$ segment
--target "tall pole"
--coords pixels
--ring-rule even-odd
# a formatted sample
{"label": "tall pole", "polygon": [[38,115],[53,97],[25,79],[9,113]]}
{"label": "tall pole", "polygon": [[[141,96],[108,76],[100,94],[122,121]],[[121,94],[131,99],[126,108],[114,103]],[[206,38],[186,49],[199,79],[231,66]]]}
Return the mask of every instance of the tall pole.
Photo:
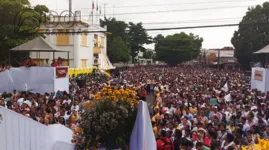
{"label": "tall pole", "polygon": [[218,49],[218,69],[220,72],[220,49]]}
{"label": "tall pole", "polygon": [[69,0],[69,17],[73,16],[72,15],[72,0]]}
{"label": "tall pole", "polygon": [[113,6],[113,19],[114,17],[114,10],[115,6]]}
{"label": "tall pole", "polygon": [[106,5],[109,5],[107,4],[103,4],[104,6],[104,16],[106,19]]}

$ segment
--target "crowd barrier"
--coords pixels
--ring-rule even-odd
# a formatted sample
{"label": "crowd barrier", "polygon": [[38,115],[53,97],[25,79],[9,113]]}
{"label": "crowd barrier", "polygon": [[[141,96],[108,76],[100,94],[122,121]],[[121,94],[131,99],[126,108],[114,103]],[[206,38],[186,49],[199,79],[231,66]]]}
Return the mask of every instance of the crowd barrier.
{"label": "crowd barrier", "polygon": [[65,91],[69,92],[69,79],[68,72],[69,68],[67,67],[28,67],[30,68],[24,67],[19,67],[17,68],[13,68],[0,72],[0,92],[6,92],[10,93],[14,90],[21,91],[27,91],[35,93],[40,93],[42,94],[47,92],[48,93],[55,91],[55,92],[59,90],[61,91]]}
{"label": "crowd barrier", "polygon": [[0,106],[0,140],[1,150],[59,150],[74,150],[74,146],[71,142],[72,136],[72,130],[62,125],[57,124],[53,125],[46,126],[15,112]]}
{"label": "crowd barrier", "polygon": [[252,68],[251,85],[251,89],[256,89],[260,91],[265,93],[269,91],[269,70],[268,68],[264,68],[254,67],[256,68]]}
{"label": "crowd barrier", "polygon": [[80,74],[87,74],[92,73],[92,72],[94,68],[70,68],[69,71],[69,77],[72,77],[74,74],[75,77]]}
{"label": "crowd barrier", "polygon": [[[70,68],[69,71],[69,76],[70,78],[74,76],[73,75],[76,77],[80,74],[88,74],[93,72],[93,69],[96,69],[93,67],[91,68]],[[111,76],[109,73],[103,70],[100,70],[100,72],[105,74],[107,76]]]}

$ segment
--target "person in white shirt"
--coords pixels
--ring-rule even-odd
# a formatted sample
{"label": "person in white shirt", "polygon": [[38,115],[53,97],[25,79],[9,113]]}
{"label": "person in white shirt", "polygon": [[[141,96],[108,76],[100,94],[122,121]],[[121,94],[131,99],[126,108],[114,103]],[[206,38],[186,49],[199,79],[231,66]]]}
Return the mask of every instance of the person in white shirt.
{"label": "person in white shirt", "polygon": [[66,100],[66,98],[63,102],[63,104],[68,103],[68,105],[70,105],[72,101],[71,99]]}
{"label": "person in white shirt", "polygon": [[73,110],[78,111],[79,111],[79,106],[77,101],[76,100],[72,106],[71,107],[72,112]]}

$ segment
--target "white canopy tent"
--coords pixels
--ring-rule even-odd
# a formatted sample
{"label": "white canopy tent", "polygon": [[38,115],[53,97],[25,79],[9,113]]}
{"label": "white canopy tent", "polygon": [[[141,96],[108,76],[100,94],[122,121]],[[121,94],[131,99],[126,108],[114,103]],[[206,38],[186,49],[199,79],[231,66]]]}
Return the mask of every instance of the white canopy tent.
{"label": "white canopy tent", "polygon": [[254,53],[254,54],[258,54],[269,53],[269,45],[266,46],[260,50],[255,52]]}
{"label": "white canopy tent", "polygon": [[268,66],[268,62],[269,58],[268,60],[269,52],[269,43],[268,45],[257,51],[253,53],[252,58],[252,66],[255,64],[261,62],[259,63],[264,64],[261,66]]}

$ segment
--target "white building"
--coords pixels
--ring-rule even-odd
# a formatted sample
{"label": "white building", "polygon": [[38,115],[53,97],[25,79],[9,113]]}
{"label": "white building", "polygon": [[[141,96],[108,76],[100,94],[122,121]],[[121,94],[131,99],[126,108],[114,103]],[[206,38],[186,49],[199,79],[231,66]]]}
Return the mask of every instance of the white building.
{"label": "white building", "polygon": [[[97,11],[93,11],[87,20],[82,19],[79,11],[75,11],[75,16],[69,17],[65,17],[51,16],[49,22],[45,24],[40,25],[39,32],[45,32],[45,40],[51,44],[53,44],[58,50],[69,51],[69,58],[66,53],[54,53],[54,57],[52,52],[40,52],[42,53],[35,52],[31,52],[30,57],[34,59],[36,63],[41,66],[45,65],[46,60],[48,59],[50,65],[53,59],[57,59],[59,57],[63,58],[63,65],[67,66],[69,61],[69,66],[73,68],[85,68],[95,66],[97,66],[102,69],[109,69],[114,68],[110,62],[107,56],[107,45],[106,41],[107,37],[107,27],[100,27],[100,19]],[[80,34],[72,34],[75,32],[80,32]],[[83,31],[87,31],[89,33],[83,33]]]}

